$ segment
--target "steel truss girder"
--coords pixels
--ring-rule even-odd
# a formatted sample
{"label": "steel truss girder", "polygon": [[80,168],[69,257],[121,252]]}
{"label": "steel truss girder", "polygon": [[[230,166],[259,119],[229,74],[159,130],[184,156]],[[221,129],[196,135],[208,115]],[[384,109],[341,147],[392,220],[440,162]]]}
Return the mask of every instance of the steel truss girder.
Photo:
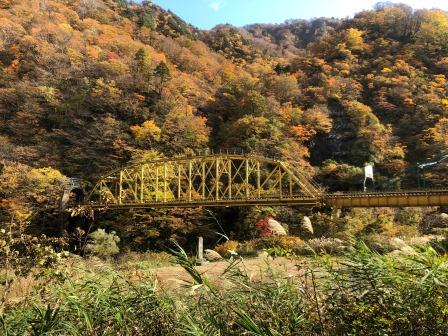
{"label": "steel truss girder", "polygon": [[269,204],[296,202],[310,204],[317,203],[322,195],[322,191],[312,180],[309,176],[298,167],[289,163],[257,156],[235,155],[228,155],[224,154],[170,159],[153,161],[134,166],[130,166],[113,172],[101,178],[88,197],[88,203],[94,206],[129,207],[154,207],[196,204],[204,206],[211,205]]}

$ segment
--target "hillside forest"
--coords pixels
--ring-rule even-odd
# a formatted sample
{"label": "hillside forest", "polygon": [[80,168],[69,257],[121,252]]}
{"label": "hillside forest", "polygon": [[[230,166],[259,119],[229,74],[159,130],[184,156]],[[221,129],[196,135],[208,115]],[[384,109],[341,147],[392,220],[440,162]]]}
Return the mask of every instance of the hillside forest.
{"label": "hillside forest", "polygon": [[[374,164],[377,189],[416,188],[416,163],[436,158],[448,151],[448,13],[440,10],[416,10],[401,4],[379,3],[373,8],[346,19],[290,20],[282,24],[254,24],[240,28],[222,24],[208,31],[196,29],[174,14],[148,1],[137,3],[120,0],[0,0],[0,226],[36,236],[70,237],[72,246],[83,239],[88,229],[79,223],[66,227],[61,222],[57,206],[64,177],[80,177],[91,187],[100,175],[128,164],[159,158],[217,152],[254,153],[297,163],[330,191],[361,190],[364,164]],[[296,210],[283,208],[225,209],[213,214],[203,209],[139,210],[98,214],[94,224],[117,232],[125,246],[132,249],[162,248],[172,237],[185,244],[191,236],[212,234],[219,223],[227,225],[226,234],[248,238],[258,215],[275,214],[291,225],[300,220]],[[427,186],[446,187],[446,165],[425,173]],[[351,215],[330,226],[322,225],[318,235],[328,235],[356,215]],[[312,220],[317,224],[333,220],[329,214],[319,213]],[[363,220],[379,221],[370,212]]]}

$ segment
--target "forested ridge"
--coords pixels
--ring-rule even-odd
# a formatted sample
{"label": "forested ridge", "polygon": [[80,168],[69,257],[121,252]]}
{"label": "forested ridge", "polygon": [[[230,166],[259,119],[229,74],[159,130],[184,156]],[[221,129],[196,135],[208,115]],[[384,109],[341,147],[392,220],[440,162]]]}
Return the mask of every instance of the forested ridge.
{"label": "forested ridge", "polygon": [[[155,158],[215,151],[237,151],[296,161],[331,190],[359,190],[363,165],[374,163],[379,186],[413,185],[415,164],[448,152],[448,13],[440,10],[414,10],[408,6],[383,3],[350,19],[291,20],[279,25],[255,24],[240,28],[222,25],[206,32],[196,29],[175,15],[149,2],[138,4],[115,0],[0,0],[0,222],[33,228],[37,232],[44,232],[51,220],[47,208],[54,208],[63,176],[80,177],[91,183],[101,174],[129,163]],[[202,209],[134,212],[104,219],[103,224],[121,228],[123,236],[137,245],[159,237],[180,237],[192,232],[208,216]],[[426,174],[429,185],[442,186],[445,166]]]}

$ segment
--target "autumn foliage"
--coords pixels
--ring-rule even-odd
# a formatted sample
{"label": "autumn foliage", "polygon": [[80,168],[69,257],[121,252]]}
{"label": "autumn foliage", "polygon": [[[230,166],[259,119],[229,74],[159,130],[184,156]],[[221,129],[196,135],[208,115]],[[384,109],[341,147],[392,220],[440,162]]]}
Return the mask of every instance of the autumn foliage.
{"label": "autumn foliage", "polygon": [[[137,4],[121,0],[18,0],[0,2],[0,159],[1,199],[0,220],[4,222],[17,221],[17,208],[26,222],[36,214],[29,209],[45,201],[35,188],[34,195],[23,193],[21,182],[3,182],[31,179],[48,182],[48,173],[82,177],[91,184],[101,174],[131,162],[214,150],[248,152],[294,161],[317,176],[320,182],[334,189],[360,189],[359,168],[366,163],[374,163],[379,187],[394,181],[410,185],[416,181],[412,168],[415,164],[447,152],[448,82],[446,76],[448,68],[448,13],[438,10],[415,10],[404,5],[380,4],[349,19],[291,20],[280,25],[253,24],[241,29],[224,25],[209,31],[200,31],[176,16],[147,1]],[[167,237],[195,232],[190,219],[177,215],[146,213],[127,226],[155,219],[167,223],[167,230],[146,231],[147,242],[160,235]],[[437,186],[443,184],[442,171],[434,171],[428,176],[428,183]],[[191,213],[192,218],[204,218],[200,211]],[[119,233],[120,223],[107,222]],[[28,176],[35,169],[49,169],[37,173],[32,177]],[[133,229],[123,231],[134,240]]]}

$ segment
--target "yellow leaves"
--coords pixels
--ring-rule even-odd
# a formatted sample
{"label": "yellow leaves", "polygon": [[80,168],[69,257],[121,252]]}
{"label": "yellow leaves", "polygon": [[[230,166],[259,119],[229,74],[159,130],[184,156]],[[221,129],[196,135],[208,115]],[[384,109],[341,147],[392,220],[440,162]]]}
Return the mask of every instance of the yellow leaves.
{"label": "yellow leaves", "polygon": [[61,23],[59,26],[64,30],[69,32],[73,31],[73,30],[72,26],[68,23]]}
{"label": "yellow leaves", "polygon": [[43,168],[33,169],[27,174],[27,178],[29,182],[33,189],[33,192],[45,192],[48,188],[61,185],[62,181],[63,181],[64,177],[59,171],[49,167],[47,168]]}
{"label": "yellow leaves", "polygon": [[104,79],[100,78],[95,81],[94,89],[93,87],[92,92],[92,96],[96,97],[100,98],[99,97],[111,99],[119,99],[120,95],[121,95],[121,91],[116,85],[115,81],[106,82]]}
{"label": "yellow leaves", "polygon": [[442,98],[441,100],[441,104],[445,107],[448,107],[448,98]]}
{"label": "yellow leaves", "polygon": [[69,48],[68,47],[66,52],[69,58],[72,65],[78,65],[82,62],[83,58],[83,57],[82,53],[76,50]]}
{"label": "yellow leaves", "polygon": [[137,141],[154,140],[159,141],[162,132],[161,130],[156,124],[153,120],[146,120],[140,127],[139,125],[131,126],[130,129],[132,133]]}
{"label": "yellow leaves", "polygon": [[403,101],[404,104],[410,106],[415,105],[415,104],[414,100],[410,97],[406,97]]}
{"label": "yellow leaves", "polygon": [[39,92],[44,98],[47,102],[51,103],[55,103],[57,99],[57,90],[54,88],[53,87],[41,86],[37,87],[37,88]]}
{"label": "yellow leaves", "polygon": [[448,29],[448,15],[446,12],[439,10],[429,10],[424,12],[424,18],[420,29],[419,36],[424,39],[428,40],[437,39],[441,38],[442,36],[446,36]]}
{"label": "yellow leaves", "polygon": [[363,36],[364,32],[354,28],[350,28],[345,31],[344,37],[345,43],[348,49],[355,51],[361,51],[365,49],[366,48],[366,44],[364,42]]}
{"label": "yellow leaves", "polygon": [[392,71],[393,70],[387,67],[386,67],[382,69],[381,72],[387,74],[387,73],[391,73]]}
{"label": "yellow leaves", "polygon": [[337,163],[333,161],[328,161],[330,162],[326,162],[325,164],[321,169],[321,173],[324,174],[329,174],[337,170],[338,168],[338,167]]}
{"label": "yellow leaves", "polygon": [[117,59],[111,59],[108,61],[100,62],[100,63],[109,73],[114,75],[117,76],[124,75],[129,72],[129,66],[126,64]]}
{"label": "yellow leaves", "polygon": [[446,79],[445,75],[441,74],[439,74],[434,76],[434,81],[439,84],[443,84],[446,83]]}

